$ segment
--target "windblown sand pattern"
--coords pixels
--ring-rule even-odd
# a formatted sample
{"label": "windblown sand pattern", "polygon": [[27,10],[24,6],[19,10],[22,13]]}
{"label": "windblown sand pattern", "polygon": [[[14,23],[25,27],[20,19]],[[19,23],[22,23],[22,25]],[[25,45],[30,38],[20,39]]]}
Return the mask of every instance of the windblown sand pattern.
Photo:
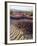
{"label": "windblown sand pattern", "polygon": [[[32,39],[32,32],[33,34],[32,29],[32,23],[28,23],[22,22],[17,22],[15,23],[11,23],[10,28],[10,40],[23,40],[28,39]],[[12,21],[11,20],[11,22],[12,22]]]}

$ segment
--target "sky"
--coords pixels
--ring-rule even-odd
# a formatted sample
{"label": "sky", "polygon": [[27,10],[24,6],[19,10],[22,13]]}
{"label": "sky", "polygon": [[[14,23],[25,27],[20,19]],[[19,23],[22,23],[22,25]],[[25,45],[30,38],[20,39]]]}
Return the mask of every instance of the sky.
{"label": "sky", "polygon": [[16,10],[15,9],[17,10],[26,11],[32,11],[33,9],[33,7],[31,6],[23,6],[17,5],[14,5],[10,6],[11,11],[12,9]]}

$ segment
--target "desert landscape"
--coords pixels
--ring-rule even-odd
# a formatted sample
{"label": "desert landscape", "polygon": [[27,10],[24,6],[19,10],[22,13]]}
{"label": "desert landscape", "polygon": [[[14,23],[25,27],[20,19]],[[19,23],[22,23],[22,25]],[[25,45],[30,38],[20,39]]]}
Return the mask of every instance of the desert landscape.
{"label": "desert landscape", "polygon": [[26,40],[34,38],[33,37],[33,13],[28,11],[23,12],[25,11],[18,11],[16,10],[12,11],[11,9],[10,14],[10,40],[25,40],[26,38]]}

